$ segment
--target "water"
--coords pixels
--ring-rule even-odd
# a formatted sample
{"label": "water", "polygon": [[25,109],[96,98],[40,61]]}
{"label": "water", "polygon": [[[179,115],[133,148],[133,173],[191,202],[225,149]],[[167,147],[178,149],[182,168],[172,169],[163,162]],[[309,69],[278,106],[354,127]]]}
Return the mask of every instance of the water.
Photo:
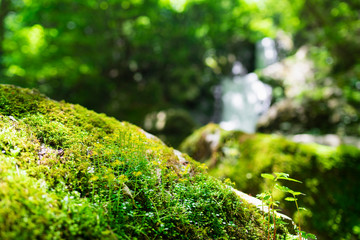
{"label": "water", "polygon": [[[271,104],[272,88],[268,85],[260,81],[255,73],[246,74],[246,70],[240,62],[235,62],[232,71],[235,76],[232,78],[225,78],[222,82],[221,86],[222,98],[222,112],[220,124],[221,127],[226,130],[240,130],[249,133],[254,133],[256,130],[256,125],[260,116],[267,111]],[[278,57],[275,45],[275,41],[269,38],[263,38],[256,46],[256,68],[260,69],[276,62]]]}
{"label": "water", "polygon": [[257,69],[261,69],[266,67],[278,61],[278,56],[276,46],[276,44],[274,40],[270,38],[263,38],[261,41],[257,42],[256,47],[256,67]]}
{"label": "water", "polygon": [[254,133],[256,129],[256,125],[260,116],[269,108],[271,101],[271,94],[272,90],[271,87],[261,82],[255,73],[251,73],[244,76],[237,76],[232,79],[225,79],[222,83],[222,93],[223,91],[222,100],[223,104],[221,127],[226,130],[241,130],[248,133]]}

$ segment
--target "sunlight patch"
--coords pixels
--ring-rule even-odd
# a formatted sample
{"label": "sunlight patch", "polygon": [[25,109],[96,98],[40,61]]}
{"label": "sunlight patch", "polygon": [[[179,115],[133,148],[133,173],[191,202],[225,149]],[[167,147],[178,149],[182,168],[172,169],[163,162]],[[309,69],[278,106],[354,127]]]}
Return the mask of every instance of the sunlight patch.
{"label": "sunlight patch", "polygon": [[183,12],[188,2],[188,0],[161,0],[161,3],[164,5],[170,6],[173,9],[178,12]]}

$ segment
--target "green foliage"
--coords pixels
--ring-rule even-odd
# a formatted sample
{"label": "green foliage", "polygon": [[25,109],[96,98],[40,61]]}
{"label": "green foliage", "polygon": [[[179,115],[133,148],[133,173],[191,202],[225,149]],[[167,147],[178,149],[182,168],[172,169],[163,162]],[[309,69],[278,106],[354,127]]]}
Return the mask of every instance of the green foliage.
{"label": "green foliage", "polygon": [[[298,97],[309,110],[305,112],[306,120],[299,123],[307,131],[343,132],[360,135],[358,126],[360,116],[358,108],[360,82],[359,75],[359,42],[357,34],[360,28],[358,17],[359,5],[356,0],[345,1],[293,0],[234,1],[190,0],[179,1],[171,0],[154,1],[132,0],[97,1],[93,0],[73,1],[48,0],[30,1],[20,0],[16,1],[2,0],[0,10],[0,81],[25,87],[35,87],[55,99],[65,99],[140,125],[147,114],[171,108],[181,108],[191,113],[200,124],[210,121],[214,107],[213,89],[223,78],[232,76],[232,67],[235,61],[240,61],[250,72],[255,70],[255,44],[264,37],[279,38],[283,35],[291,37],[287,48],[279,41],[280,59],[291,55],[304,44],[310,48],[310,58],[313,62],[314,76],[306,80],[310,87],[308,92]],[[279,101],[287,91],[282,79],[276,85],[273,96]],[[326,123],[318,124],[318,119],[326,119]],[[294,117],[293,122],[304,118]]]}
{"label": "green foliage", "polygon": [[[3,100],[0,106],[0,208],[0,239],[125,239],[130,238],[149,239],[265,239],[265,225],[261,220],[259,212],[252,206],[240,200],[233,190],[218,180],[206,174],[204,165],[196,162],[186,155],[165,146],[162,142],[146,133],[140,128],[125,122],[119,122],[102,114],[98,114],[77,105],[53,101],[28,90],[6,85],[0,85],[0,94]],[[282,225],[276,235],[285,240],[288,230]],[[18,99],[27,99],[23,103]]]}
{"label": "green foliage", "polygon": [[[276,208],[279,204],[274,200],[274,190],[276,189],[284,193],[288,193],[292,195],[292,197],[287,197],[283,199],[286,201],[295,203],[297,214],[300,210],[305,210],[307,209],[298,206],[298,200],[297,196],[306,194],[299,192],[291,190],[290,188],[284,185],[279,185],[277,182],[280,180],[292,181],[293,182],[302,183],[301,181],[291,178],[289,178],[289,174],[285,173],[276,173],[270,174],[264,173],[260,176],[265,179],[271,180],[269,190],[266,192],[258,195],[261,201],[266,201],[269,210],[268,215],[269,223],[272,214],[273,215],[274,229],[276,229],[276,218],[275,220],[276,212]],[[314,234],[308,233],[301,231],[301,221],[299,217],[296,227],[298,228],[297,231],[300,240],[303,239],[317,239]],[[269,233],[268,238],[269,240],[270,235]]]}
{"label": "green foliage", "polygon": [[331,1],[307,0],[300,14],[304,23],[305,31],[299,32],[299,35],[315,45],[319,45],[326,48],[331,54],[331,58],[327,60],[335,63],[333,69],[335,73],[346,72],[360,63],[359,56],[355,53],[359,51],[359,40],[356,35],[360,28],[360,25],[358,19],[358,13],[360,6],[357,0],[343,1],[337,0]]}
{"label": "green foliage", "polygon": [[300,22],[298,14],[302,1],[284,1],[280,3],[268,0],[261,4],[245,0],[233,1],[208,1],[187,0],[180,3],[176,1],[135,1],[96,1],[92,0],[76,1],[49,1],[45,0],[33,1],[3,1],[8,7],[2,7],[0,11],[0,44],[3,57],[1,61],[2,81],[24,87],[37,88],[42,92],[56,99],[66,99],[132,122],[140,124],[146,114],[171,107],[184,108],[196,113],[202,118],[209,119],[213,109],[212,87],[219,83],[219,76],[230,75],[234,61],[241,61],[251,72],[254,68],[254,44],[264,37],[275,37],[280,27],[289,32],[299,28]]}
{"label": "green foliage", "polygon": [[35,87],[57,99],[64,99],[82,104],[101,111],[105,111],[116,117],[140,124],[146,114],[155,111],[174,106],[187,108],[210,116],[213,106],[206,102],[212,98],[211,86],[218,82],[217,75],[230,73],[232,63],[239,58],[245,62],[251,62],[253,43],[265,36],[274,35],[276,28],[271,20],[262,21],[261,17],[254,19],[254,14],[260,12],[257,6],[243,1],[186,1],[181,11],[171,3],[153,0],[147,1],[50,1],[41,0],[37,1],[25,1],[9,2],[11,11],[0,14],[5,32],[0,42],[4,53],[3,66],[3,81],[25,87]]}
{"label": "green foliage", "polygon": [[[287,186],[291,189],[296,189],[300,192],[307,193],[302,205],[309,211],[301,211],[299,216],[294,216],[294,219],[302,218],[303,228],[315,233],[319,238],[338,239],[350,239],[359,236],[357,231],[359,224],[358,218],[360,211],[357,203],[360,171],[359,165],[360,153],[359,149],[349,146],[341,146],[336,148],[314,144],[305,144],[295,143],[275,135],[257,134],[247,134],[237,131],[225,131],[212,123],[198,130],[181,144],[180,149],[196,159],[206,163],[209,167],[209,173],[219,178],[229,178],[236,183],[236,188],[254,195],[264,191],[266,187],[260,176],[262,172],[285,172],[292,175],[294,179],[302,179],[304,184],[295,187],[296,182],[289,182]],[[281,201],[286,214],[291,215],[296,213],[296,209],[291,202]],[[211,148],[211,144],[205,137],[210,134],[220,137],[216,147]],[[277,200],[285,198],[284,194],[278,193],[274,196]],[[276,178],[271,175],[263,175],[269,178]]]}
{"label": "green foliage", "polygon": [[[2,0],[0,10],[0,67],[1,81],[25,87],[34,87],[56,99],[65,99],[140,125],[147,114],[170,108],[180,108],[192,113],[198,122],[204,123],[209,121],[213,112],[213,88],[225,77],[232,76],[232,67],[235,61],[240,61],[250,72],[255,70],[255,43],[264,37],[279,38],[285,34],[291,38],[285,51],[280,40],[278,45],[283,50],[278,54],[282,58],[291,55],[304,44],[309,47],[315,76],[305,80],[311,86],[308,92],[298,96],[309,110],[304,115],[310,117],[301,123],[307,131],[343,132],[360,135],[358,125],[360,117],[358,108],[360,83],[359,74],[360,60],[358,54],[360,45],[358,35],[360,27],[358,19],[359,5],[357,0],[342,1],[296,0],[231,1],[227,0],[185,0],[181,1],[169,0],[156,1],[130,0],[97,1],[93,0],[74,1],[46,0],[30,1],[20,0],[16,1]],[[278,100],[284,96],[286,85],[277,83],[273,94]],[[326,119],[326,123],[318,124],[318,119]],[[301,118],[295,117],[293,122]]]}

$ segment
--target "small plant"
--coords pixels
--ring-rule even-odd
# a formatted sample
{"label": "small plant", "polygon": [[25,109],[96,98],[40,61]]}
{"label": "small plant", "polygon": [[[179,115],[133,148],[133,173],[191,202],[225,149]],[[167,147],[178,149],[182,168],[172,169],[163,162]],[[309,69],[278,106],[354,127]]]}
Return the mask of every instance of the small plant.
{"label": "small plant", "polygon": [[[291,197],[287,197],[284,199],[285,201],[294,202],[298,215],[298,223],[297,225],[298,229],[297,231],[298,235],[298,239],[303,240],[301,239],[306,239],[310,238],[312,239],[316,239],[316,236],[314,234],[308,233],[301,231],[301,220],[299,214],[300,210],[306,210],[305,208],[299,207],[298,200],[298,196],[305,195],[304,193],[295,191],[286,186],[280,185],[277,183],[279,179],[280,180],[293,181],[291,182],[303,183],[300,181],[289,177],[289,174],[285,173],[276,173],[272,174],[264,173],[260,175],[265,179],[269,179],[271,182],[270,188],[268,192],[262,193],[256,196],[262,201],[267,204],[269,217],[268,218],[268,235],[267,239],[270,240],[270,221],[272,217],[273,223],[273,239],[276,240],[276,225],[277,221],[276,216],[276,208],[279,204],[279,202],[274,200],[273,192],[275,188],[282,192],[291,194]],[[263,212],[264,219],[265,217]],[[263,211],[264,213],[264,208]]]}

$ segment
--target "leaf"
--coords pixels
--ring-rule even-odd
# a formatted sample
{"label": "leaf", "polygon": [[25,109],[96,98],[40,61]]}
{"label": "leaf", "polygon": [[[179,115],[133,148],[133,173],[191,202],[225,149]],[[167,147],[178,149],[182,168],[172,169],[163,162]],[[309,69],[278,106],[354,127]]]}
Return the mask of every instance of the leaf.
{"label": "leaf", "polygon": [[280,179],[290,181],[301,183],[303,183],[301,181],[294,179],[286,177],[279,177],[276,179]]}
{"label": "leaf", "polygon": [[269,199],[270,199],[271,196],[269,195],[265,195],[267,196],[264,196],[263,200],[265,200],[265,201]]}
{"label": "leaf", "polygon": [[287,225],[290,224],[286,222],[279,219],[278,219],[275,221],[279,224]]}
{"label": "leaf", "polygon": [[307,209],[303,207],[299,207],[299,210],[309,211]]}
{"label": "leaf", "polygon": [[285,200],[288,201],[296,201],[299,199],[291,197],[286,197]]}
{"label": "leaf", "polygon": [[300,195],[306,195],[304,193],[292,191],[291,193],[290,191],[291,194],[295,196]]}
{"label": "leaf", "polygon": [[265,193],[259,193],[261,194],[257,194],[256,197],[257,198],[261,199],[265,197],[266,196]]}
{"label": "leaf", "polygon": [[261,174],[261,178],[262,177],[266,179],[274,180],[276,178],[271,174],[270,174],[265,173]]}
{"label": "leaf", "polygon": [[274,173],[278,179],[280,177],[288,178],[289,176],[290,175],[286,173],[276,172],[278,173]]}
{"label": "leaf", "polygon": [[276,188],[281,191],[286,192],[293,191],[291,189],[285,186],[283,186],[276,184],[275,187]]}
{"label": "leaf", "polygon": [[316,240],[317,238],[314,234],[310,233],[306,233],[305,236],[306,239],[315,239]]}

